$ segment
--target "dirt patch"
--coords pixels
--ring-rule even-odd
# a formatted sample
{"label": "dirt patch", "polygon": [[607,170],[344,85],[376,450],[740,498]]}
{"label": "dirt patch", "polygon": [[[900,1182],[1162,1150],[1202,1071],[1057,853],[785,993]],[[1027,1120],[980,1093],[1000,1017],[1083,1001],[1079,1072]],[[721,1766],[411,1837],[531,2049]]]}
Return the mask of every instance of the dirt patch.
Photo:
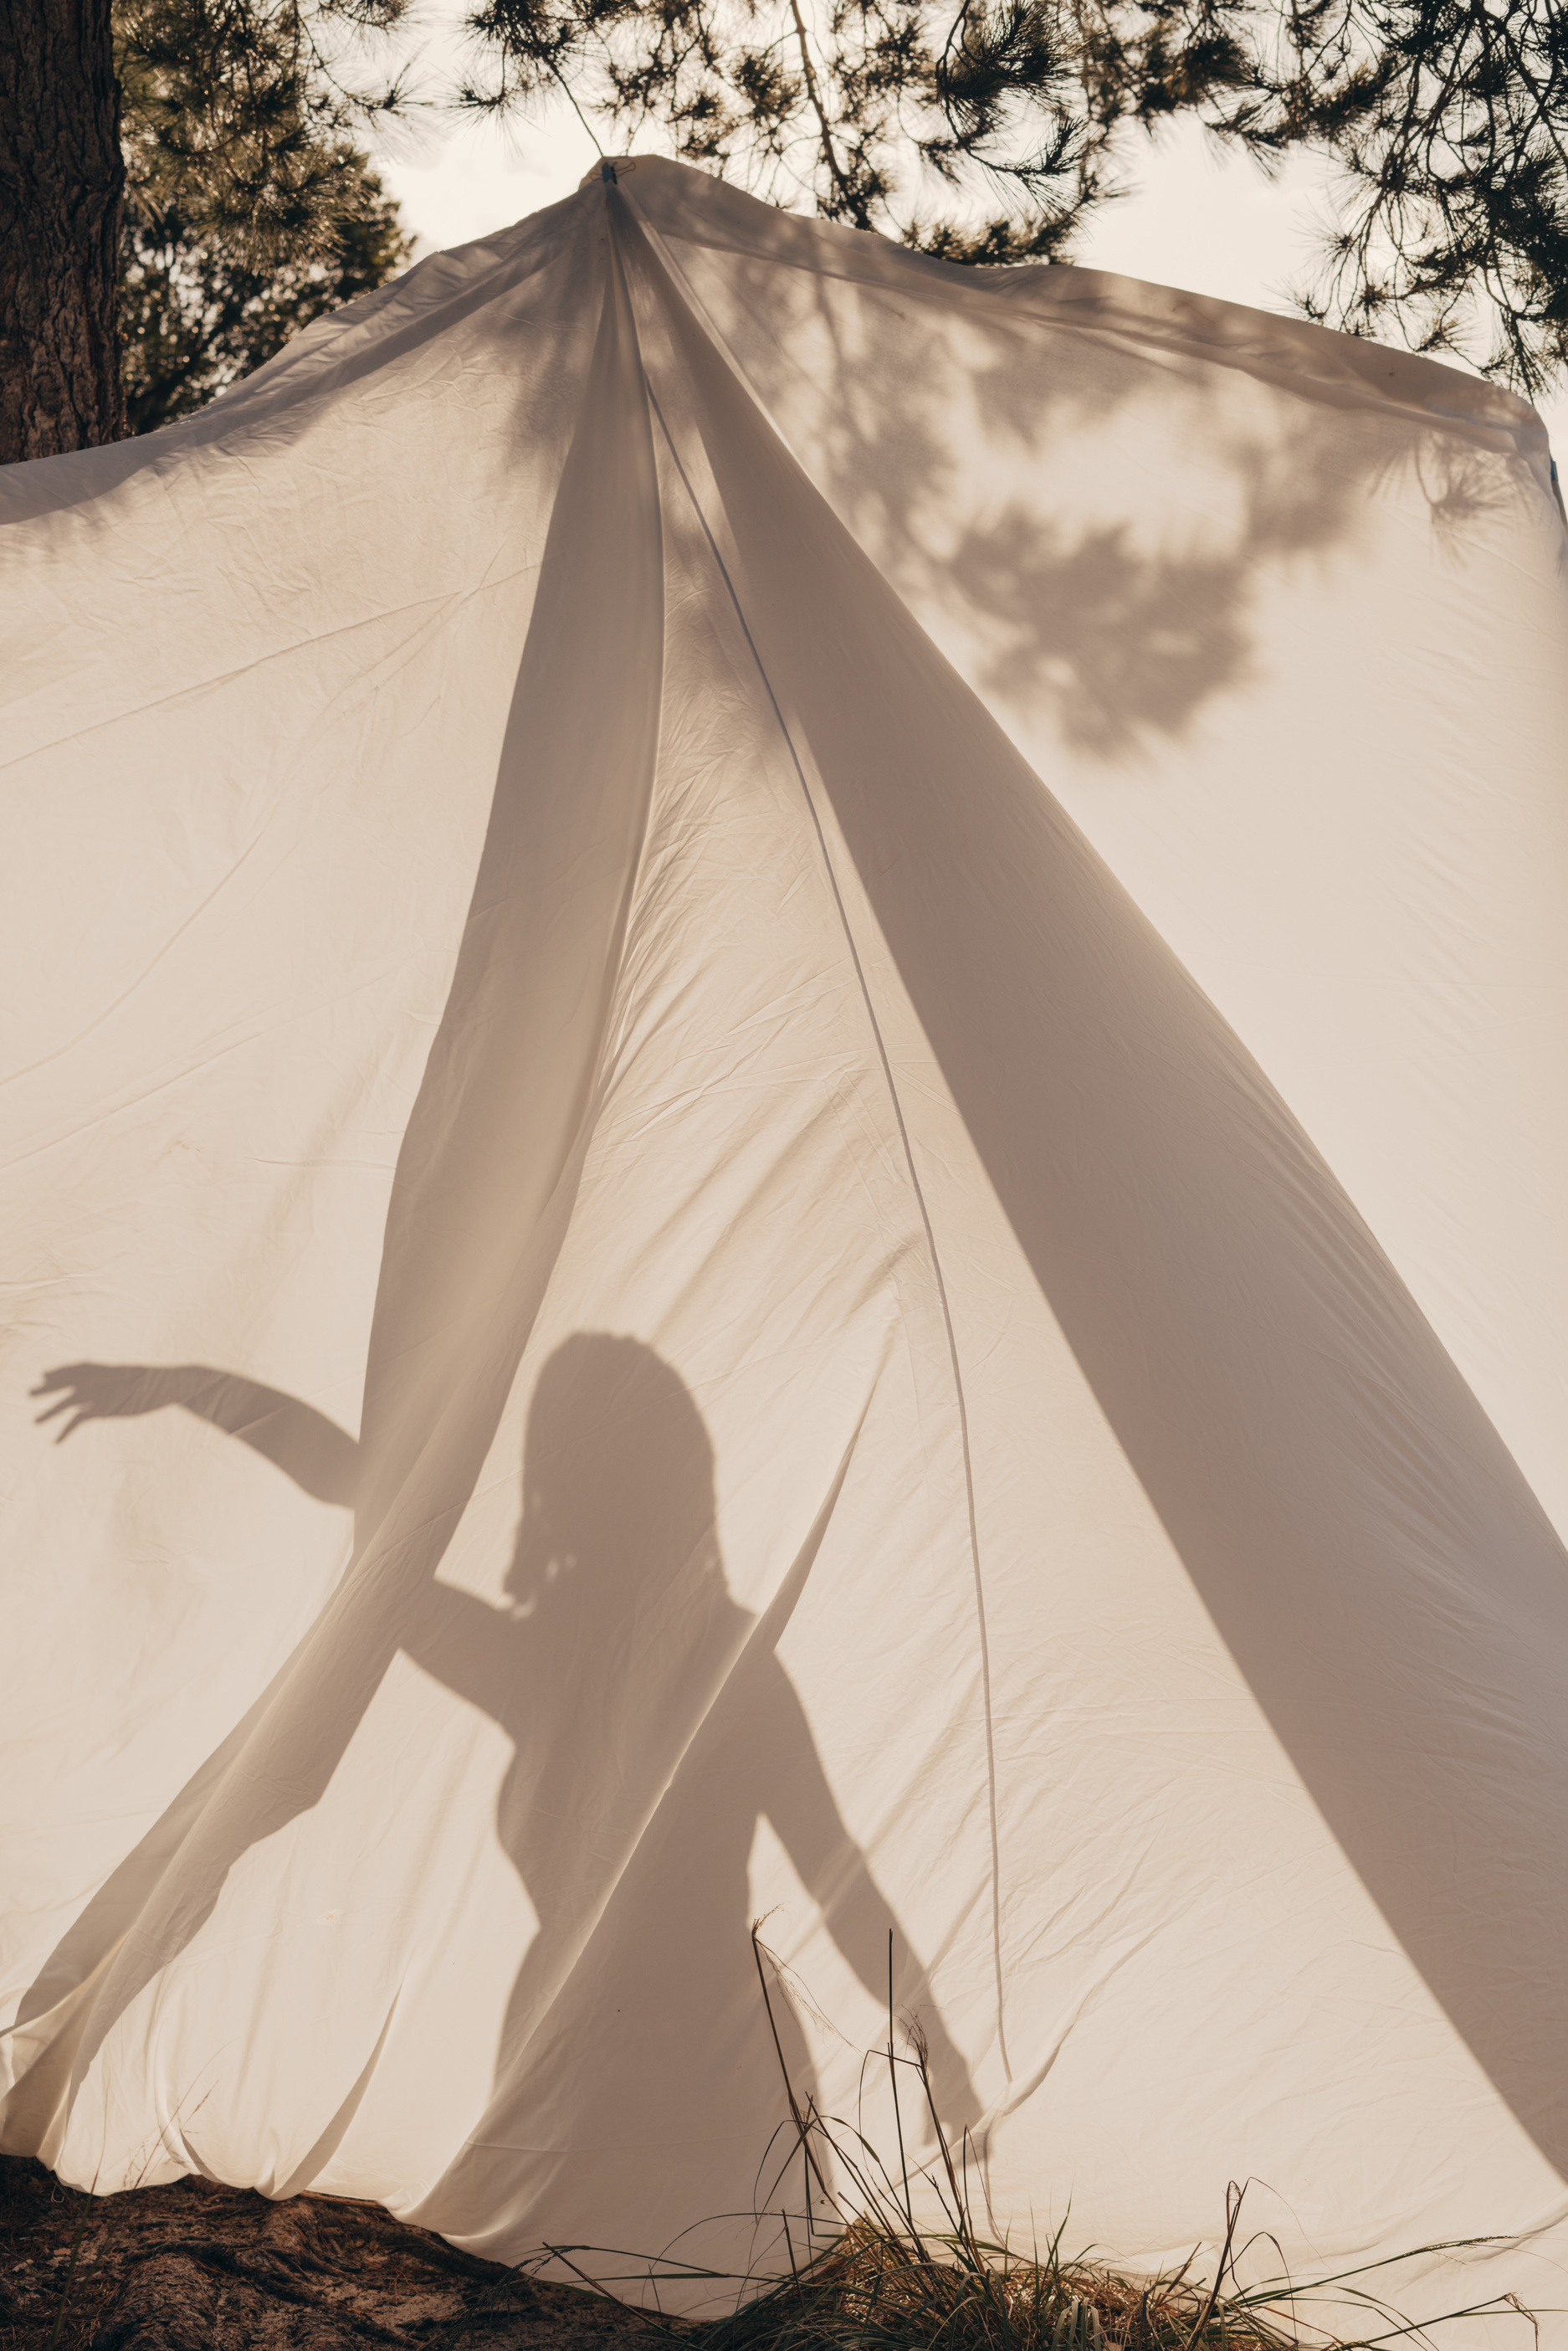
{"label": "dirt patch", "polygon": [[536,2284],[395,2220],[379,2207],[305,2195],[280,2202],[195,2178],[99,2199],[67,2189],[35,2161],[0,2157],[0,2351],[342,2351],[378,2344],[418,2346],[418,2351],[650,2351],[655,2339],[633,2314],[558,2284]]}

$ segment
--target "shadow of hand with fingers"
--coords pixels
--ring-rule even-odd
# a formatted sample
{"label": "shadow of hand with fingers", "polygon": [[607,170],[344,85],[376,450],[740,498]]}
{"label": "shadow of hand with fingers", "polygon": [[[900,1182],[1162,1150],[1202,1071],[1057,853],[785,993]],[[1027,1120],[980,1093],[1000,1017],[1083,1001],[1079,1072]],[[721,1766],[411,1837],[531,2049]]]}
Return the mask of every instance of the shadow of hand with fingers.
{"label": "shadow of hand with fingers", "polygon": [[[15,2022],[23,2028],[58,2011],[53,2042],[0,2104],[7,2126],[26,2137],[42,2128],[84,2050],[82,2004],[97,1993],[147,1905],[281,1694],[309,1644],[309,1635],[294,1649],[251,1706],[80,1910],[21,1997]],[[300,1399],[241,1376],[197,1364],[173,1366],[78,1362],[48,1370],[30,1393],[46,1403],[36,1420],[43,1427],[57,1422],[57,1446],[96,1421],[142,1417],[177,1407],[240,1441],[284,1471],[305,1493],[327,1504],[353,1508],[361,1449],[344,1429]],[[226,1867],[211,1876],[206,1896],[185,1913],[175,1949],[198,1929],[222,1888]],[[314,1801],[318,1788],[289,1794],[283,1819]],[[110,2001],[109,2022],[119,2003]]]}
{"label": "shadow of hand with fingers", "polygon": [[[591,1125],[591,1097],[653,781],[664,635],[656,482],[637,347],[619,280],[602,245],[582,290],[592,354],[574,326],[554,346],[577,411],[556,489],[471,898],[446,998],[398,1152],[366,1352],[359,1444],[296,1399],[210,1368],[76,1364],[47,1374],[40,1392],[68,1431],[91,1419],[178,1406],[243,1440],[324,1500],[354,1502],[356,1541],[344,1577],[265,1690],[83,1909],[24,1996],[24,2017],[54,2019],[32,2074],[5,2102],[7,2130],[23,2098],[32,2145],[115,2023],[203,1929],[238,1863],[320,1802],[398,1653],[402,1625],[431,1582],[472,1493],[514,1381],[567,1219]],[[265,1598],[250,1623],[267,1639]]]}
{"label": "shadow of hand with fingers", "polygon": [[176,1405],[243,1442],[281,1468],[311,1498],[349,1509],[354,1505],[358,1447],[337,1424],[300,1400],[277,1390],[201,1364],[168,1367],[79,1363],[51,1369],[30,1394],[55,1399],[37,1417],[40,1426],[61,1420],[57,1443],[93,1420],[140,1416]]}

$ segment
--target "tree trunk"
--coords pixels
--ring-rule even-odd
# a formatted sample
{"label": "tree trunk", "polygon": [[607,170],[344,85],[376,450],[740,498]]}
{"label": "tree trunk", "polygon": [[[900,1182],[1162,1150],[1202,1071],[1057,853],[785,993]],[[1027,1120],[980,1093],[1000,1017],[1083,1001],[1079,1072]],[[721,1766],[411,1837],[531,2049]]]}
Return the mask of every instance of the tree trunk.
{"label": "tree trunk", "polygon": [[113,67],[110,0],[0,0],[0,463],[36,457],[105,443],[123,434],[124,413],[118,333],[119,254],[125,173],[119,141],[119,91]]}

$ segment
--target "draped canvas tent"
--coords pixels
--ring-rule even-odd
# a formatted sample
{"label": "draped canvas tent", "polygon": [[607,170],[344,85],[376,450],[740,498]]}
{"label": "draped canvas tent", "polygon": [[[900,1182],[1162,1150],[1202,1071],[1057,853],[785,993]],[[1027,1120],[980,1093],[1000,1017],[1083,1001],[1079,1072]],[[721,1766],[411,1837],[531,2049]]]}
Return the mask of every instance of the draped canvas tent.
{"label": "draped canvas tent", "polygon": [[497,2257],[563,2241],[745,2266],[784,2101],[747,1930],[762,1916],[796,2094],[848,2115],[888,2008],[921,2020],[946,2119],[970,2129],[997,2223],[1147,2264],[1213,2238],[1234,2178],[1298,2273],[1486,2233],[1518,2241],[1417,2264],[1397,2291],[1427,2311],[1513,2290],[1565,2304],[1568,1536],[1568,596],[1544,432],[1521,402],[1435,365],[1283,320],[1075,269],[961,270],[765,206],[670,162],[644,160],[325,320],[210,411],[152,437],[2,475],[5,758],[0,1476],[5,1499],[3,2142],[103,2191],[179,2174],[373,2199]]}

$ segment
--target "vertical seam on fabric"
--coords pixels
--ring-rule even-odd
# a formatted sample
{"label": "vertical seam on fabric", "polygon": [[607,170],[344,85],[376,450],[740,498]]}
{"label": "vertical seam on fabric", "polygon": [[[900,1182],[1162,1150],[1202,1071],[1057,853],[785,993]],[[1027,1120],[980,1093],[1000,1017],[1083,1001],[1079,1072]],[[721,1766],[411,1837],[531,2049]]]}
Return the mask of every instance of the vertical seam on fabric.
{"label": "vertical seam on fabric", "polygon": [[951,1312],[933,1228],[894,1075],[815,800],[803,765],[728,568],[675,444],[646,368],[643,374],[649,403],[715,562],[772,708],[810,816],[867,1018],[896,1121],[911,1187],[919,1207],[945,1330],[960,1431],[980,1654],[986,1753],[992,1896],[992,1911],[998,2046],[1007,2082],[1013,2080],[1006,2046],[1001,1944],[1000,1844],[988,1632],[979,1550],[974,1487],[966,1401]]}
{"label": "vertical seam on fabric", "polygon": [[[665,726],[668,631],[666,558],[655,444],[646,406],[657,405],[641,346],[635,304],[611,219],[607,237],[612,281],[606,298],[613,298],[615,284],[619,287],[639,376],[644,392],[649,460],[652,472],[653,509],[659,533],[659,708],[641,828],[618,918],[615,956],[618,984],[646,868]],[[584,1120],[596,1119],[602,1103],[604,1081],[618,1036],[612,1019],[618,987],[612,986],[585,1101]],[[605,184],[618,185],[613,170],[607,162]]]}

